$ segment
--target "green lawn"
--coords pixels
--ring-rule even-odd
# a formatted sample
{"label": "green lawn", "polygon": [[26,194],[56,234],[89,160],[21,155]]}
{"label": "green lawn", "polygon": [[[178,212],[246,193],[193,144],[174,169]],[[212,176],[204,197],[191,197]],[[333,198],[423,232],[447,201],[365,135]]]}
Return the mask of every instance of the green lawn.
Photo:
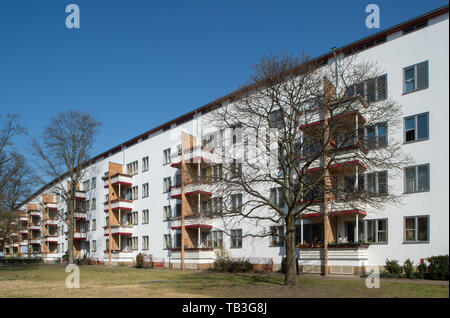
{"label": "green lawn", "polygon": [[41,266],[24,266],[8,268],[0,268],[0,297],[264,297],[375,297],[449,297],[448,282],[392,280],[381,280],[380,289],[370,289],[366,288],[364,279],[356,278],[328,277],[311,277],[299,276],[297,287],[289,287],[283,286],[283,275],[276,273],[252,274],[240,274],[214,273],[206,271],[186,271],[162,269],[138,269],[131,267],[113,267],[93,265],[80,266],[80,289],[69,289],[65,287],[66,276],[70,274],[65,272],[65,266],[57,265],[43,265]]}

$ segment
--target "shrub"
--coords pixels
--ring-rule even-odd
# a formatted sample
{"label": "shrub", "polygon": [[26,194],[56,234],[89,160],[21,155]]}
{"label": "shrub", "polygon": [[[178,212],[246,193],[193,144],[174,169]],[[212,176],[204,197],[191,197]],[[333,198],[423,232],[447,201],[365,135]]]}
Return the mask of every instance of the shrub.
{"label": "shrub", "polygon": [[144,258],[142,254],[143,253],[139,253],[136,257],[136,268],[142,268],[144,265]]}
{"label": "shrub", "polygon": [[249,272],[252,270],[253,266],[248,260],[240,260],[236,261],[231,261],[229,265],[228,272],[234,273],[235,272]]}
{"label": "shrub", "polygon": [[436,256],[430,257],[427,259],[429,263],[428,269],[429,277],[430,279],[437,280],[449,280],[449,256],[447,255],[439,255],[441,256]]}
{"label": "shrub", "polygon": [[409,259],[405,260],[403,267],[402,266],[403,272],[406,278],[414,278],[414,273],[415,271],[414,266],[412,261],[408,258]]}
{"label": "shrub", "polygon": [[398,264],[398,260],[392,260],[386,259],[385,265],[385,269],[392,277],[396,277],[397,278],[402,276],[402,267]]}
{"label": "shrub", "polygon": [[426,264],[422,263],[417,266],[417,272],[415,272],[414,277],[414,278],[423,279],[425,278],[425,275],[427,271],[427,267]]}
{"label": "shrub", "polygon": [[91,265],[91,259],[89,258],[84,258],[80,259],[80,265]]}
{"label": "shrub", "polygon": [[62,260],[66,262],[70,261],[69,260],[69,255],[67,252],[62,256]]}

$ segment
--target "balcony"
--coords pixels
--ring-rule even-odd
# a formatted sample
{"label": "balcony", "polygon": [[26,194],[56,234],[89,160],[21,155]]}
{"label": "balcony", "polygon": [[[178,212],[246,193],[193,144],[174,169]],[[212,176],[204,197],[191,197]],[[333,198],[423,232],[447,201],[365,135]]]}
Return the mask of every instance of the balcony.
{"label": "balcony", "polygon": [[[214,258],[214,249],[212,248],[186,248],[184,249],[185,253],[185,259],[188,260],[207,260],[212,261]],[[181,248],[172,248],[171,251],[171,259],[181,259]]]}
{"label": "balcony", "polygon": [[32,239],[28,242],[30,242],[30,244],[35,245],[39,245],[41,244],[41,240],[39,239]]}
{"label": "balcony", "polygon": [[[212,218],[208,216],[200,216],[196,216],[186,217],[185,220],[185,228],[212,228]],[[181,229],[181,218],[175,218],[177,219],[172,219],[172,224],[171,229],[174,230]]]}
{"label": "balcony", "polygon": [[[114,235],[132,235],[132,226],[124,226],[112,225],[111,228],[111,234]],[[104,227],[104,236],[109,236],[109,229],[108,227]]]}
{"label": "balcony", "polygon": [[[119,199],[117,200],[111,201],[111,208],[114,212],[114,210],[131,211],[132,209],[132,200]],[[109,212],[109,202],[105,202],[104,205],[105,209],[104,210],[105,212]]]}
{"label": "balcony", "polygon": [[28,234],[28,230],[24,229],[23,229],[18,232],[21,234]]}
{"label": "balcony", "polygon": [[[118,173],[113,176],[111,176],[111,186],[115,186],[119,185],[127,187],[132,186],[132,177],[131,175]],[[104,180],[104,188],[108,188],[109,186],[109,179],[107,178],[105,179]]]}
{"label": "balcony", "polygon": [[40,219],[40,211],[32,210],[34,211],[31,211],[29,212],[30,216],[35,217],[39,217]]}
{"label": "balcony", "polygon": [[85,240],[87,237],[87,233],[85,232],[76,231],[75,233],[74,231],[74,239],[76,239]]}
{"label": "balcony", "polygon": [[[184,162],[189,164],[196,163],[205,163],[209,164],[213,162],[213,150],[196,146],[190,151],[185,151],[184,156]],[[181,165],[181,151],[171,155],[171,161],[173,162],[170,167],[179,168]]]}
{"label": "balcony", "polygon": [[[355,243],[357,244],[339,244],[334,246],[330,244],[328,248],[328,266],[329,264],[331,274],[347,274],[351,275],[355,274],[355,267],[362,267],[367,265],[368,259],[368,249],[369,245]],[[299,264],[311,269],[306,271],[312,271],[311,268],[316,268],[315,272],[320,272],[320,267],[323,261],[323,248],[298,247],[299,255]]]}
{"label": "balcony", "polygon": [[74,212],[74,219],[85,220],[87,216],[86,212]]}
{"label": "balcony", "polygon": [[23,240],[19,243],[21,246],[25,246],[29,244],[29,241],[27,240]]}
{"label": "balcony", "polygon": [[53,202],[47,202],[45,203],[44,204],[44,208],[47,209],[57,209],[57,203]]}
{"label": "balcony", "polygon": [[[209,183],[201,181],[197,181],[192,183],[185,185],[185,195],[201,194],[203,195],[210,196],[212,195],[213,187],[212,183]],[[179,187],[175,187],[171,188],[171,198],[176,199],[180,199],[181,197],[181,186]]]}
{"label": "balcony", "polygon": [[28,222],[28,217],[24,216],[21,216],[19,220],[23,222]]}
{"label": "balcony", "polygon": [[87,192],[86,191],[76,190],[75,193],[75,198],[81,200],[86,200],[87,196]]}
{"label": "balcony", "polygon": [[44,221],[45,225],[52,226],[57,226],[59,222],[58,220],[52,219],[48,219]]}
{"label": "balcony", "polygon": [[[131,263],[134,261],[133,252],[130,250],[124,250],[120,251],[112,251],[111,256],[112,261],[119,262],[124,262]],[[106,250],[104,252],[104,261],[105,263],[109,262],[109,252],[110,251]]]}
{"label": "balcony", "polygon": [[41,225],[30,225],[29,228],[29,230],[34,231],[40,231],[41,229]]}
{"label": "balcony", "polygon": [[45,237],[45,241],[47,242],[58,243],[58,236],[56,235],[49,235]]}

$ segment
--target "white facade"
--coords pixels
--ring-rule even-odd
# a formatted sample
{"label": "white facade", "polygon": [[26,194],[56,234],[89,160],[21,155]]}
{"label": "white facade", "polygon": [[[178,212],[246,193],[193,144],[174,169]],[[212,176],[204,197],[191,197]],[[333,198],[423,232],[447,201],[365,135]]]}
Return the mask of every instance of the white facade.
{"label": "white facade", "polygon": [[[384,265],[386,259],[397,259],[401,263],[409,257],[417,264],[421,258],[449,253],[449,230],[448,170],[449,156],[448,129],[449,103],[448,86],[449,82],[448,63],[449,52],[448,33],[448,6],[447,11],[428,20],[428,26],[413,32],[403,35],[401,30],[387,35],[387,41],[358,53],[360,58],[377,62],[387,75],[389,97],[401,104],[404,117],[428,113],[428,136],[425,140],[403,144],[404,150],[413,156],[417,165],[429,164],[429,191],[405,194],[401,206],[389,205],[381,211],[370,211],[362,220],[387,219],[387,243],[371,244],[366,251],[336,251],[336,259],[349,261],[335,264],[360,266],[373,265]],[[104,210],[105,196],[108,192],[101,178],[108,169],[108,162],[122,164],[124,168],[131,162],[138,161],[138,173],[132,176],[132,186],[138,186],[138,198],[129,204],[133,212],[138,212],[138,224],[127,230],[138,239],[137,249],[130,252],[122,252],[113,256],[114,261],[130,262],[141,252],[163,260],[167,263],[178,257],[179,252],[164,249],[164,235],[170,235],[175,243],[175,231],[170,228],[178,225],[179,221],[163,221],[163,206],[171,205],[173,214],[178,200],[170,198],[171,192],[163,192],[163,178],[171,177],[173,185],[176,169],[163,162],[163,150],[170,148],[173,155],[176,151],[176,147],[180,142],[181,131],[197,136],[197,120],[205,115],[198,113],[193,115],[193,119],[180,124],[173,123],[170,128],[153,132],[148,137],[105,158],[98,159],[88,170],[86,181],[96,177],[96,187],[86,192],[86,200],[96,199],[96,207],[87,211],[89,228],[81,245],[91,259],[107,262],[108,258],[104,226],[107,214]],[[271,247],[269,238],[243,238],[242,248],[230,248],[230,237],[224,236],[222,241],[233,257],[258,258],[272,258],[274,264],[280,264],[285,252],[283,247]],[[428,88],[404,95],[404,68],[428,60]],[[404,238],[405,220],[407,216],[429,216],[428,223],[429,238],[427,242],[406,243]],[[308,266],[317,266],[320,261],[319,251],[298,251],[301,264]],[[394,175],[389,174],[389,186],[397,193],[403,193],[405,188],[404,173]],[[186,262],[210,262],[214,256],[213,251],[198,251],[187,258]],[[64,244],[58,255],[51,254],[51,258],[60,257],[67,248],[66,237],[59,232],[58,245]],[[253,226],[249,220],[241,224],[243,233]],[[221,220],[210,220],[212,227],[220,229]],[[143,160],[147,156],[149,160],[149,169],[143,172]],[[388,133],[389,138],[403,140],[403,134],[392,134]],[[143,236],[148,236],[148,250],[143,250]],[[149,195],[143,198],[143,186],[149,184]],[[143,224],[143,210],[148,210],[148,223]],[[34,202],[41,202],[38,195]],[[328,63],[335,63],[331,57]],[[96,225],[92,231],[94,220]]]}

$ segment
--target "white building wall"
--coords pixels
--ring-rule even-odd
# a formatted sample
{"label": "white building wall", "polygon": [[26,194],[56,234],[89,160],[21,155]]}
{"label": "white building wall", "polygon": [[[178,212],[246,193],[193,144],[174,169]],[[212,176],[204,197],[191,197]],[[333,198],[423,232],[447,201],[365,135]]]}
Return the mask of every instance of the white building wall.
{"label": "white building wall", "polygon": [[[430,163],[430,192],[404,195],[402,206],[388,205],[381,211],[369,211],[365,219],[388,218],[388,244],[370,245],[368,250],[369,264],[383,265],[386,259],[397,259],[402,262],[409,257],[417,263],[421,258],[442,254],[448,254],[449,246],[448,217],[449,213],[448,192],[449,159],[448,130],[449,101],[448,90],[449,77],[448,68],[449,45],[448,40],[448,13],[429,20],[429,26],[404,36],[399,32],[389,36],[387,42],[359,53],[360,58],[378,62],[380,67],[388,74],[388,90],[391,98],[402,105],[403,117],[429,111],[429,140],[404,145],[404,150],[412,154],[417,164]],[[168,164],[163,166],[163,150],[171,147],[173,153],[180,142],[181,130],[196,135],[196,120],[192,120],[178,126],[173,125],[169,130],[156,132],[147,139],[95,163],[90,170],[88,178],[96,177],[96,188],[89,191],[88,199],[96,198],[96,210],[87,212],[91,228],[93,219],[96,219],[96,230],[88,232],[87,243],[96,240],[96,251],[90,253],[90,257],[103,261],[106,240],[103,227],[105,223],[104,201],[107,190],[103,188],[103,182],[101,178],[108,169],[108,161],[123,164],[125,170],[128,163],[138,160],[139,173],[133,177],[133,186],[138,185],[138,199],[133,202],[133,211],[138,211],[138,225],[133,227],[133,237],[138,236],[138,250],[133,253],[134,258],[140,251],[169,261],[170,251],[163,249],[163,234],[174,235],[175,231],[170,230],[171,222],[163,222],[163,206],[170,204],[175,212],[176,200],[170,198],[170,193],[163,193],[163,177],[174,177],[176,170]],[[283,247],[270,247],[269,238],[243,238],[243,248],[229,250],[230,238],[224,235],[225,246],[233,257],[269,257],[279,264],[285,252]],[[403,217],[411,215],[430,215],[430,239],[429,243],[411,244],[403,244]],[[403,67],[429,60],[429,88],[403,96]],[[389,186],[397,193],[403,193],[403,171],[396,175],[391,172],[389,176]],[[403,130],[398,131],[388,131],[389,138],[403,139]],[[149,251],[142,251],[142,236],[149,236]],[[142,224],[142,212],[145,208],[149,210],[149,224]],[[142,158],[149,156],[149,170],[142,173]],[[142,184],[149,182],[149,196],[142,199]],[[251,224],[244,222],[241,227],[244,233],[253,229]],[[58,240],[67,248],[67,242],[63,236]],[[213,225],[220,228],[220,221],[216,220]],[[172,242],[176,241],[173,235]]]}

